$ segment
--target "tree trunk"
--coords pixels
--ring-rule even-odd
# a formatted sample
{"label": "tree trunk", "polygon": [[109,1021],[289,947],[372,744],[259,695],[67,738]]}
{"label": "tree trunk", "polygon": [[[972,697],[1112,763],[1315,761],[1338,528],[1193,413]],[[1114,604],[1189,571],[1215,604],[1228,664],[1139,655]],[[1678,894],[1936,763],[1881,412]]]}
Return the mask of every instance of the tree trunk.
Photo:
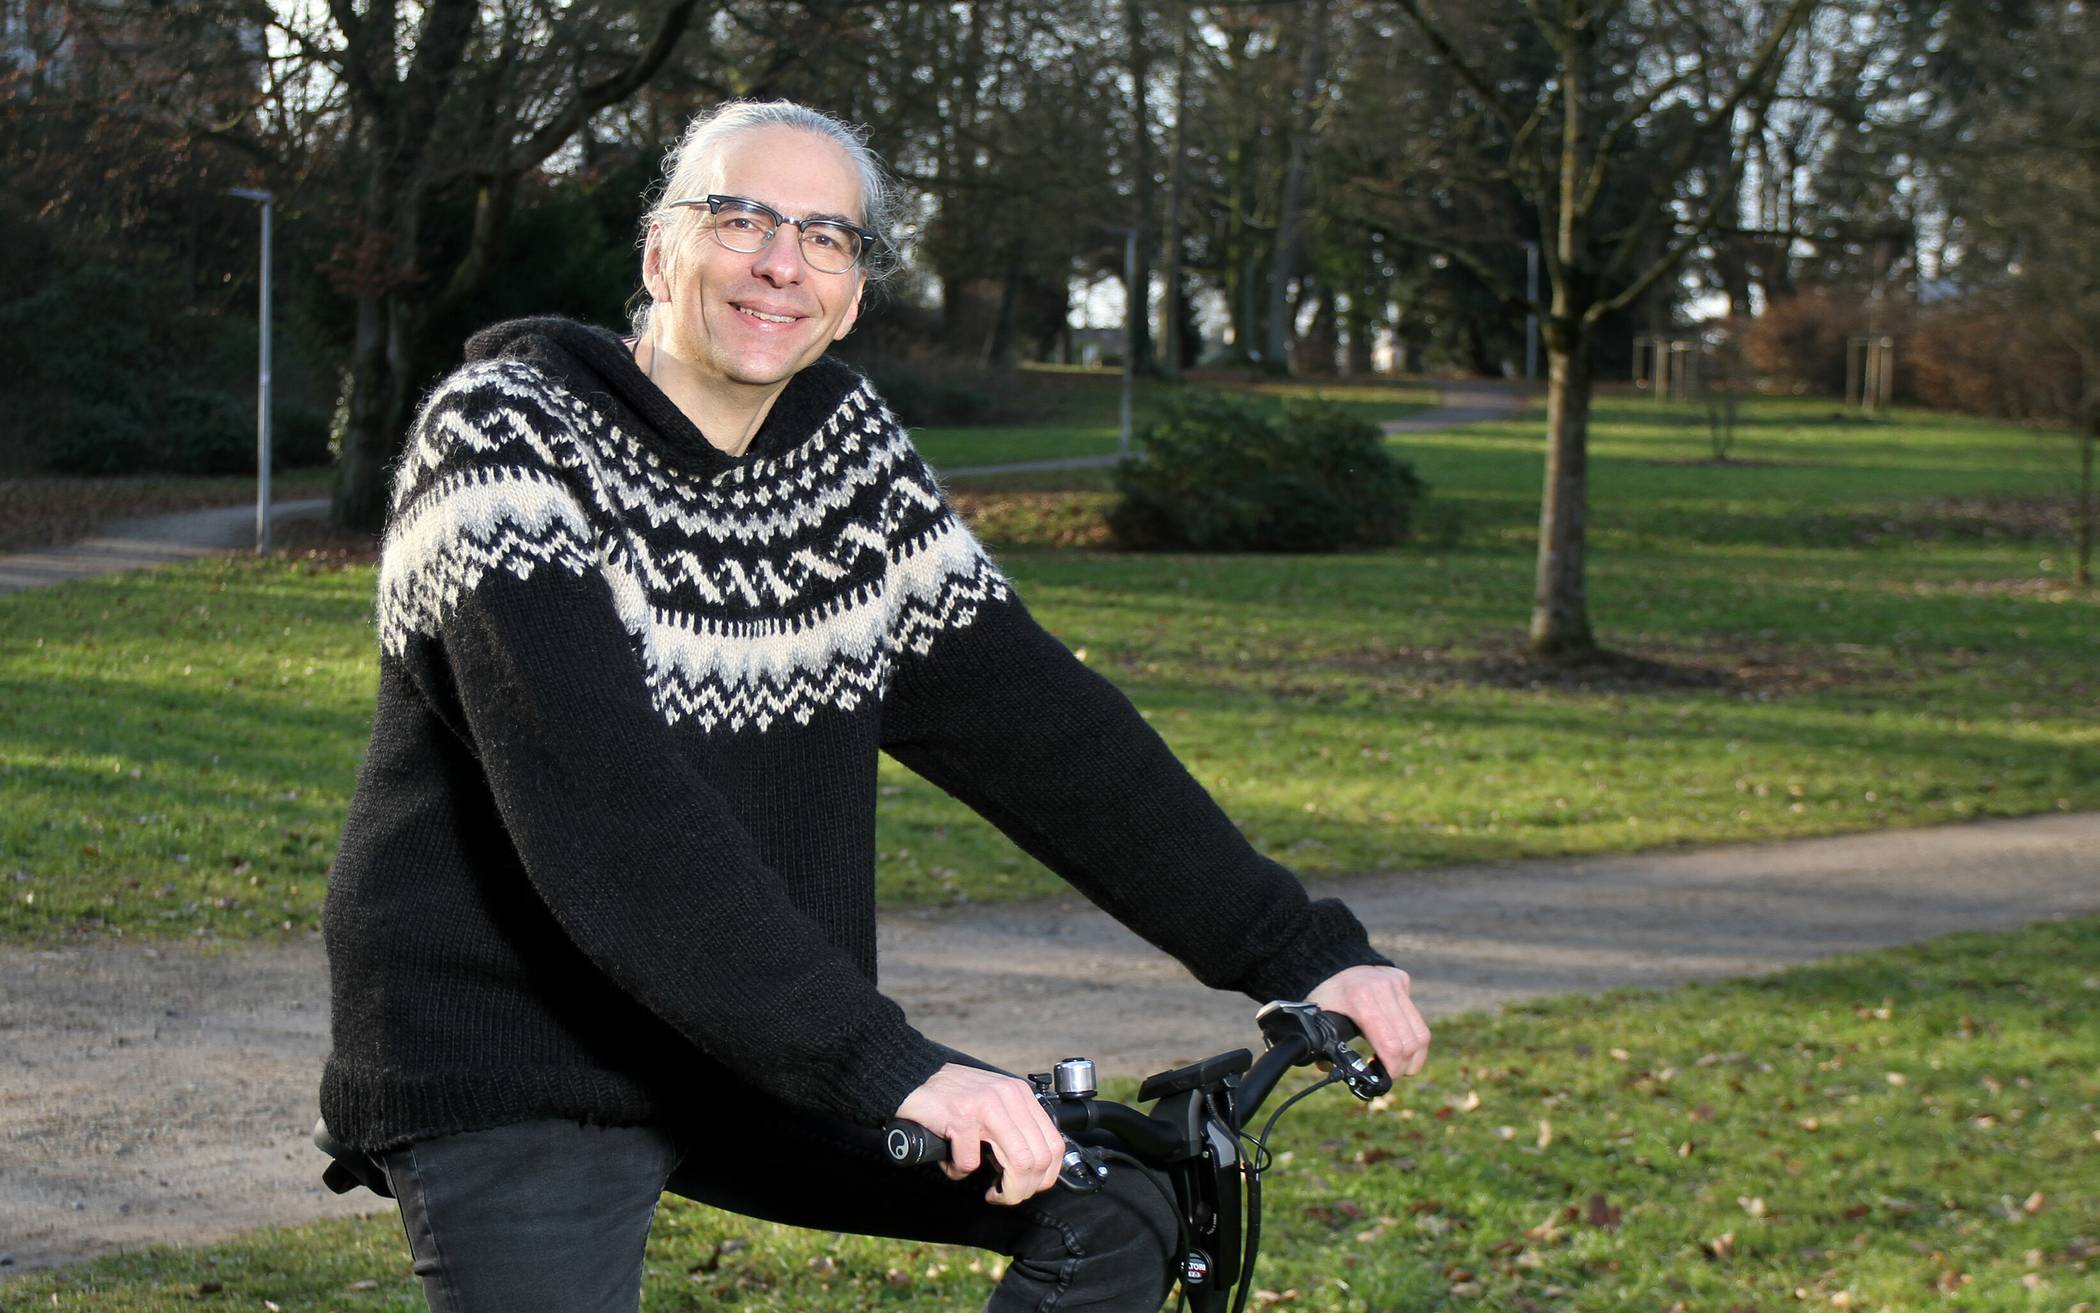
{"label": "tree trunk", "polygon": [[1547,331],[1548,382],[1547,453],[1530,643],[1533,653],[1553,659],[1587,656],[1596,646],[1588,618],[1585,569],[1585,528],[1587,497],[1587,426],[1592,384],[1590,333],[1559,323]]}
{"label": "tree trunk", "polygon": [[349,414],[339,456],[332,508],[334,521],[344,527],[376,533],[383,525],[385,513],[384,474],[392,459],[390,435],[396,431],[387,412],[385,307],[381,296],[375,293],[358,297],[352,352]]}
{"label": "tree trunk", "polygon": [[2078,541],[2074,580],[2078,587],[2091,587],[2091,561],[2094,543],[2096,515],[2100,515],[2100,508],[2094,504],[2095,446],[2100,443],[2100,413],[2096,413],[2095,397],[2100,391],[2100,376],[2095,373],[2095,356],[2089,336],[2081,344],[2077,439],[2080,450],[2080,475],[2076,513]]}
{"label": "tree trunk", "polygon": [[1379,303],[1375,287],[1377,266],[1376,249],[1367,236],[1361,242],[1362,259],[1357,284],[1349,296],[1345,325],[1346,347],[1344,373],[1351,376],[1366,376],[1374,372],[1372,335],[1375,309]]}
{"label": "tree trunk", "polygon": [[1150,326],[1150,299],[1152,244],[1156,237],[1151,133],[1148,120],[1150,58],[1144,41],[1142,0],[1125,0],[1124,9],[1132,90],[1131,104],[1132,126],[1131,182],[1134,202],[1135,260],[1130,285],[1125,289],[1130,301],[1126,316],[1129,327],[1128,349],[1133,370],[1142,373],[1155,373]]}
{"label": "tree trunk", "polygon": [[1266,370],[1288,372],[1290,346],[1295,327],[1290,309],[1289,292],[1298,268],[1303,187],[1315,117],[1319,81],[1325,65],[1326,0],[1306,0],[1306,28],[1295,120],[1290,126],[1289,152],[1279,208],[1274,257],[1270,274],[1267,337],[1263,363]]}
{"label": "tree trunk", "polygon": [[1009,244],[1003,265],[1000,296],[991,331],[988,335],[979,362],[981,366],[990,367],[1007,363],[1012,355],[1012,340],[1018,303],[1022,264],[1021,246],[1018,241]]}
{"label": "tree trunk", "polygon": [[1187,2],[1176,6],[1176,110],[1168,174],[1164,244],[1165,274],[1159,338],[1161,346],[1157,362],[1161,375],[1170,378],[1179,377],[1184,349],[1181,337],[1183,244],[1182,211],[1185,178],[1191,21]]}
{"label": "tree trunk", "polygon": [[2088,421],[2080,436],[2081,470],[2078,504],[2078,543],[2075,582],[2079,587],[2090,587],[2092,583],[2091,562],[2093,552],[2096,516],[2100,516],[2100,508],[2095,505],[2094,486],[2095,447],[2100,441],[2100,434],[2095,433],[2092,423]]}

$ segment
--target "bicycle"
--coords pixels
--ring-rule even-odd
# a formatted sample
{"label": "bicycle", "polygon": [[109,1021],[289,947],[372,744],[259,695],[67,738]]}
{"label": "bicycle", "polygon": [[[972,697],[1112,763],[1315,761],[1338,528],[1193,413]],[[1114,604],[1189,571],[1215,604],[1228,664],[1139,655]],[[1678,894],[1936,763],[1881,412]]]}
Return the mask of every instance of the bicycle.
{"label": "bicycle", "polygon": [[[1141,1084],[1137,1100],[1154,1104],[1150,1113],[1096,1097],[1094,1064],[1086,1058],[1064,1059],[1049,1072],[1029,1075],[1038,1099],[1067,1141],[1060,1181],[1066,1188],[1097,1191],[1116,1160],[1163,1169],[1174,1186],[1181,1307],[1204,1313],[1244,1313],[1259,1248],[1262,1174],[1270,1163],[1266,1140],[1284,1111],[1317,1090],[1340,1081],[1365,1102],[1391,1090],[1391,1078],[1376,1061],[1367,1061],[1348,1046],[1359,1034],[1347,1018],[1308,1003],[1273,1001],[1256,1013],[1268,1049],[1258,1061],[1244,1047],[1150,1077]],[[904,1166],[941,1162],[948,1157],[949,1144],[916,1123],[898,1119],[886,1126],[885,1147],[893,1161]],[[1255,1137],[1244,1130],[1290,1068],[1325,1062],[1332,1072],[1280,1105]]]}
{"label": "bicycle", "polygon": [[[1084,1058],[1064,1059],[1050,1073],[1030,1075],[1040,1101],[1067,1141],[1060,1181],[1070,1189],[1097,1191],[1116,1161],[1162,1169],[1173,1184],[1182,1308],[1203,1313],[1244,1313],[1261,1239],[1261,1175],[1268,1165],[1267,1138],[1285,1111],[1315,1091],[1340,1081],[1365,1102],[1389,1091],[1393,1082],[1382,1066],[1347,1047],[1359,1034],[1347,1018],[1309,1003],[1275,1001],[1262,1006],[1255,1017],[1268,1048],[1258,1061],[1245,1047],[1151,1076],[1141,1084],[1137,1099],[1154,1104],[1150,1113],[1096,1097],[1093,1062]],[[361,1186],[390,1199],[390,1184],[377,1161],[336,1141],[324,1123],[316,1124],[314,1141],[331,1159],[322,1179],[337,1194]],[[918,1124],[897,1118],[885,1127],[884,1145],[892,1161],[905,1166],[942,1162],[948,1155],[949,1144]],[[1288,1070],[1318,1062],[1330,1064],[1331,1072],[1278,1106],[1257,1136],[1244,1130]]]}

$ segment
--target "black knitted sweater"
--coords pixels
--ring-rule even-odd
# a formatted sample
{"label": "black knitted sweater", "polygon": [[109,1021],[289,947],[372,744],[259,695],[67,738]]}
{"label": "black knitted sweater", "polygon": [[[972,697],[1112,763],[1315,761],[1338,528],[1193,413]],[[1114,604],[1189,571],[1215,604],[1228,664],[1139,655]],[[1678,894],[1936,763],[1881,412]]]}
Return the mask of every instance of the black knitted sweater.
{"label": "black knitted sweater", "polygon": [[744,457],[723,455],[642,374],[614,335],[547,318],[488,329],[421,410],[396,475],[375,615],[382,649],[376,718],[328,891],[324,924],[332,981],[332,1041],[320,1107],[338,1138],[365,1150],[531,1118],[667,1124],[767,1098],[877,1124],[949,1057],[876,988],[874,879],[877,758],[884,751],[968,804],[1095,901],[1211,984],[1261,997],[1299,997],[1335,970],[1379,959],[1354,917],[1254,852],[1123,696],[1036,625],[866,382],[828,358],[793,378]]}

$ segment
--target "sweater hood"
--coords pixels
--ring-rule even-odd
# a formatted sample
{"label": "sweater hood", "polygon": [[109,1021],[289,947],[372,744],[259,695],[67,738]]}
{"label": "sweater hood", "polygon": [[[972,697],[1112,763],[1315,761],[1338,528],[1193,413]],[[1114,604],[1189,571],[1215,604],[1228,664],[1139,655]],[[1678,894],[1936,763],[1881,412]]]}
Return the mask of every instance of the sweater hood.
{"label": "sweater hood", "polygon": [[711,477],[757,461],[777,458],[805,441],[863,381],[851,368],[827,354],[790,379],[742,456],[731,456],[711,444],[697,427],[637,365],[625,340],[610,330],[559,317],[547,316],[511,320],[480,330],[466,341],[464,361],[518,360],[534,364],[579,398],[605,411],[614,422],[640,440],[658,448],[678,466],[702,477]]}

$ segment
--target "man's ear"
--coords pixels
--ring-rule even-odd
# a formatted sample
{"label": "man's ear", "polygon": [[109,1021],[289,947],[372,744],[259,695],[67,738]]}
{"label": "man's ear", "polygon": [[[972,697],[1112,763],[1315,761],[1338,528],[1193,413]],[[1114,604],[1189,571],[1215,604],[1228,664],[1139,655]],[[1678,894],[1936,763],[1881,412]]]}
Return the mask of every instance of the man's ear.
{"label": "man's ear", "polygon": [[669,278],[664,268],[664,252],[665,234],[660,224],[652,222],[646,236],[643,258],[643,273],[644,285],[653,301],[667,305],[672,299]]}
{"label": "man's ear", "polygon": [[834,335],[834,341],[840,341],[851,332],[862,310],[869,285],[869,281],[864,273],[855,273],[860,283],[853,300]]}

